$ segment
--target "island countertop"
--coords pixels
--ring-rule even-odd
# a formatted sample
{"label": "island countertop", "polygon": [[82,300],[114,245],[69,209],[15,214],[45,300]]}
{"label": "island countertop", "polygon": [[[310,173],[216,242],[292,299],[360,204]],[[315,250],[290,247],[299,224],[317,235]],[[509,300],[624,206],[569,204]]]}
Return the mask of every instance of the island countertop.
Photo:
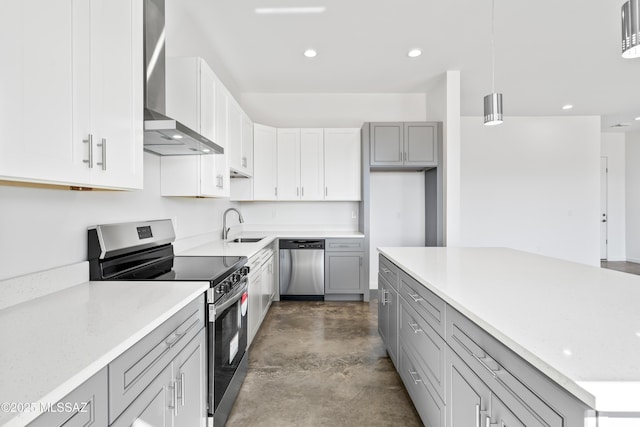
{"label": "island countertop", "polygon": [[618,272],[504,248],[379,248],[379,252],[454,308],[463,314],[569,392],[596,410],[604,412],[640,412],[640,276]]}

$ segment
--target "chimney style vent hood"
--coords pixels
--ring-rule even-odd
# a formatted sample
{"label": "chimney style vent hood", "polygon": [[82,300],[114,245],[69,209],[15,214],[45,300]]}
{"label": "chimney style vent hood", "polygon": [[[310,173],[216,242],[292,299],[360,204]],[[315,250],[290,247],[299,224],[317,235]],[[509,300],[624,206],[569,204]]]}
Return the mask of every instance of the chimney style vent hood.
{"label": "chimney style vent hood", "polygon": [[165,7],[164,0],[144,0],[144,45],[145,67],[145,90],[144,97],[145,101],[144,122],[144,149],[155,154],[170,156],[183,155],[223,154],[225,149],[176,120],[166,116],[165,46]]}

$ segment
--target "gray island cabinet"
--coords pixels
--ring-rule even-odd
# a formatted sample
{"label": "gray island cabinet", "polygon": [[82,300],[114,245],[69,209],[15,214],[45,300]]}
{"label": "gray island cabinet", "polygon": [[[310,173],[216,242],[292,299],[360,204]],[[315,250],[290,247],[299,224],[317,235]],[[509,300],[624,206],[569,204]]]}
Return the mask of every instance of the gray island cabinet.
{"label": "gray island cabinet", "polygon": [[[542,371],[517,353],[528,354],[525,350],[496,333],[500,340],[471,319],[452,305],[453,299],[447,299],[447,290],[466,293],[464,282],[466,274],[452,273],[455,268],[470,270],[468,278],[490,273],[492,267],[480,269],[465,262],[466,258],[448,248],[381,248],[379,260],[379,331],[389,354],[425,426],[430,427],[509,427],[528,426],[574,427],[632,425],[615,423],[636,420],[637,412],[619,413],[598,411],[589,393],[578,393],[564,380],[553,380],[560,377]],[[492,301],[490,296],[495,289],[485,289],[486,297],[481,297],[482,290],[475,290],[480,294],[468,296],[474,305]],[[435,269],[426,279],[422,274],[423,269]],[[501,301],[497,298],[492,309],[499,310]],[[520,304],[535,304],[536,301],[521,300]],[[523,325],[536,319],[520,319]],[[484,278],[479,277],[477,284],[481,288]],[[495,278],[497,282],[506,281],[504,276]],[[521,316],[527,316],[528,312],[524,310]],[[548,365],[544,369],[554,369]]]}

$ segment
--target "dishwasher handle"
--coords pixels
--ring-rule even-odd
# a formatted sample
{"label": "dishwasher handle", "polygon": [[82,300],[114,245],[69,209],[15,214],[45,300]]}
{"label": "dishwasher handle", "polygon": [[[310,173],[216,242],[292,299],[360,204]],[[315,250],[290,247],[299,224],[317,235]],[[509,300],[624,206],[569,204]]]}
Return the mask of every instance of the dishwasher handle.
{"label": "dishwasher handle", "polygon": [[279,249],[316,249],[325,250],[325,240],[321,239],[306,240],[294,239],[289,240],[281,239],[279,245]]}

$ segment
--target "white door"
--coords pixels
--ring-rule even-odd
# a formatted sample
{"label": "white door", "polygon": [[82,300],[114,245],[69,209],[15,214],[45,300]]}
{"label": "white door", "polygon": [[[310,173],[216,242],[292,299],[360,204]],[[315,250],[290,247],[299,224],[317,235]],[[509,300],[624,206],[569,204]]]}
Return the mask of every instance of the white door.
{"label": "white door", "polygon": [[608,233],[608,222],[607,202],[608,196],[607,185],[608,181],[607,177],[608,173],[607,161],[607,157],[601,157],[601,200],[600,233],[600,243],[601,241],[600,250],[601,254],[600,257],[603,261],[607,259]]}
{"label": "white door", "polygon": [[254,162],[253,185],[253,200],[277,200],[277,152],[276,143],[277,137],[275,128],[258,124],[254,124]]}
{"label": "white door", "polygon": [[300,152],[300,200],[324,200],[324,133],[322,128],[309,128],[307,129],[301,129]]}
{"label": "white door", "polygon": [[359,128],[338,128],[336,129],[324,129],[325,193],[325,200],[335,200],[356,201],[361,200],[361,145]]}
{"label": "white door", "polygon": [[277,178],[278,192],[277,196],[278,200],[300,200],[300,129],[296,128],[284,128],[282,129],[277,129]]}

